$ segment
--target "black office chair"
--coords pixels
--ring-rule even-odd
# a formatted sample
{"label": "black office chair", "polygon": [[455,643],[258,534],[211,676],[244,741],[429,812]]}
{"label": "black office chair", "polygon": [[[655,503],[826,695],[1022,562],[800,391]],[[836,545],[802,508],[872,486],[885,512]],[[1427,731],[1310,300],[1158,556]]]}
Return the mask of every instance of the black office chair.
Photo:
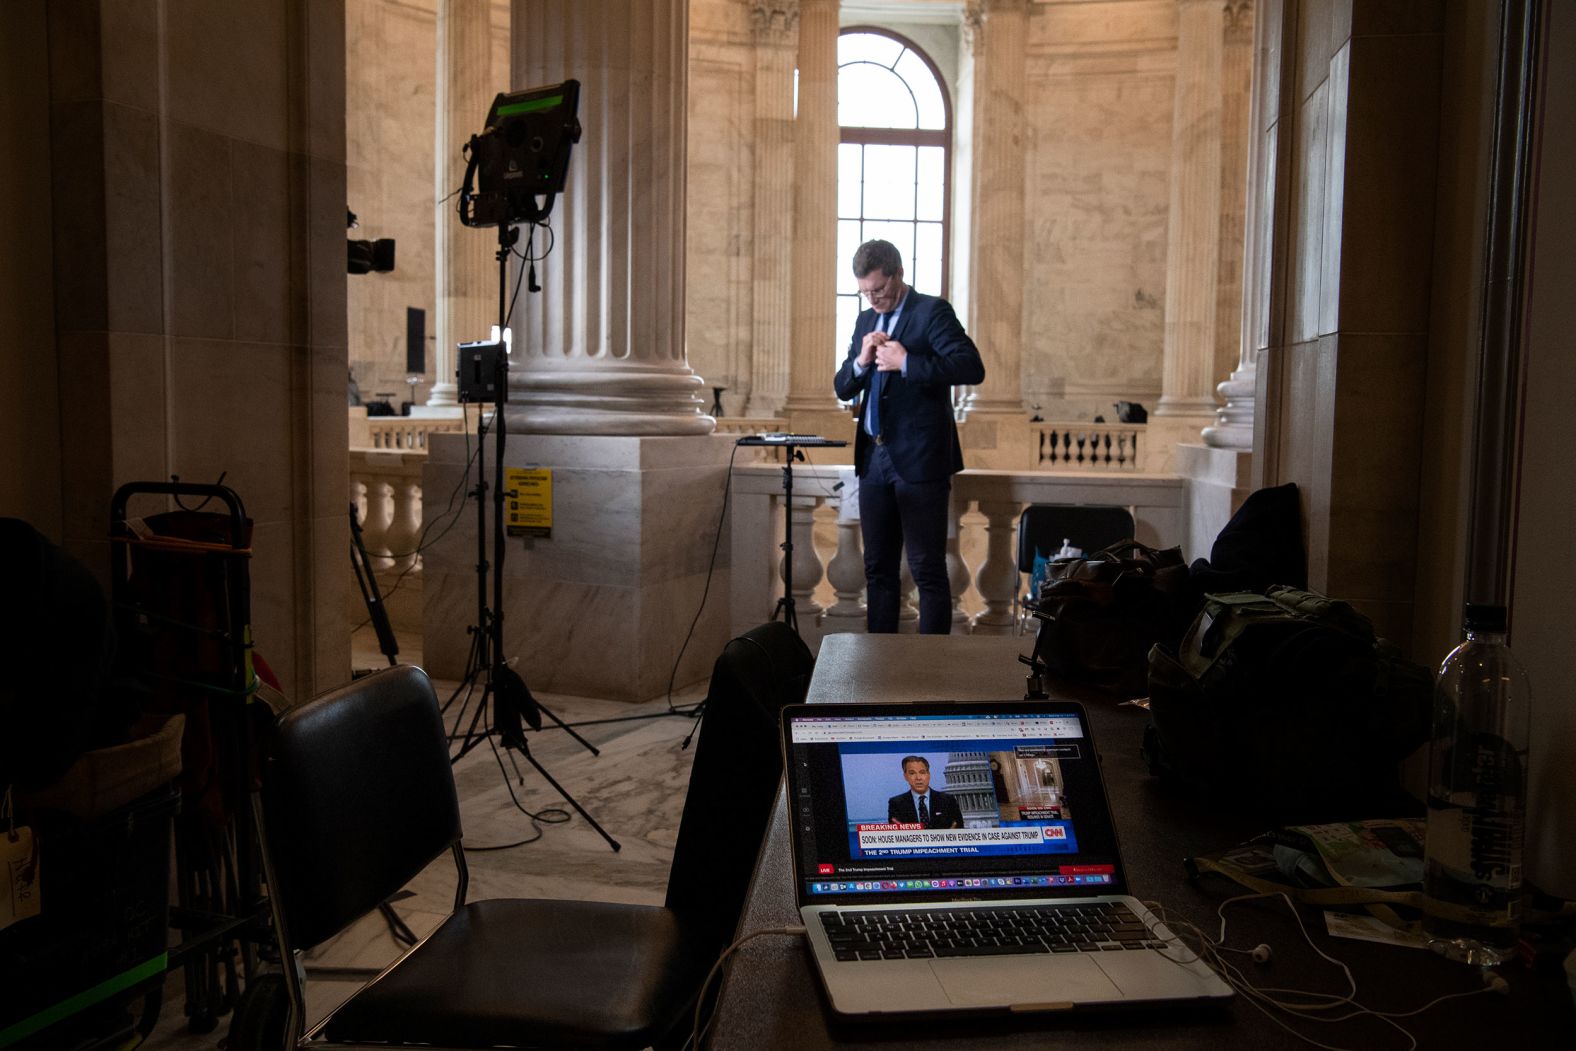
{"label": "black office chair", "polygon": [[[702,979],[734,934],[781,774],[776,709],[802,699],[813,658],[787,625],[770,623],[732,641],[717,661],[677,840],[666,903],[662,907],[579,901],[503,899],[466,903],[467,871],[445,730],[431,682],[411,666],[392,667],[320,697],[280,719],[275,752],[264,773],[260,823],[271,904],[285,967],[237,1010],[243,1047],[430,1044],[459,1049],[498,1046],[635,1048],[681,1044]],[[385,901],[447,849],[459,872],[454,910],[446,921],[306,1033],[303,990],[292,961]]]}
{"label": "black office chair", "polygon": [[[1134,537],[1134,516],[1125,508],[1116,506],[1035,504],[1024,508],[1019,520],[1017,538],[1017,568],[1022,575],[1032,575],[1036,553],[1048,559],[1063,547],[1064,541],[1090,555],[1112,544]],[[1014,621],[1021,633],[1025,615],[1023,602],[1029,595],[1022,579],[1014,597]]]}

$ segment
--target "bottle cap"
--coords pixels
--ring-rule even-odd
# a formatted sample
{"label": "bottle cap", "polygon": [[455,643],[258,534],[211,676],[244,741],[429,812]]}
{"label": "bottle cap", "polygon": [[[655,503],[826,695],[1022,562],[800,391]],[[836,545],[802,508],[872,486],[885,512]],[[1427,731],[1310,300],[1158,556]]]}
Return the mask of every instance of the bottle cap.
{"label": "bottle cap", "polygon": [[1501,633],[1506,630],[1507,617],[1505,606],[1496,604],[1472,603],[1468,602],[1465,607],[1464,625],[1467,631]]}

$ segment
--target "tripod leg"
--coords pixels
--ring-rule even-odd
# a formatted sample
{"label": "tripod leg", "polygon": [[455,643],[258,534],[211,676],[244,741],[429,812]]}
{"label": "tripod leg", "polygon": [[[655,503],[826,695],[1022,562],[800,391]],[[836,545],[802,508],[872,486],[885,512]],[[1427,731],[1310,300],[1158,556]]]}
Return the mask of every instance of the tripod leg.
{"label": "tripod leg", "polygon": [[488,739],[493,731],[489,728],[478,732],[478,728],[487,710],[487,700],[493,694],[490,682],[483,692],[459,752],[451,760],[451,765],[462,759],[484,741]]}
{"label": "tripod leg", "polygon": [[610,846],[615,853],[621,850],[621,844],[610,836],[602,827],[550,774],[534,756],[527,746],[522,753],[529,763],[541,774],[566,802],[570,804]]}
{"label": "tripod leg", "polygon": [[537,707],[556,724],[578,742],[594,756],[600,756],[600,751],[582,736],[572,727],[564,722],[545,705],[538,700]]}

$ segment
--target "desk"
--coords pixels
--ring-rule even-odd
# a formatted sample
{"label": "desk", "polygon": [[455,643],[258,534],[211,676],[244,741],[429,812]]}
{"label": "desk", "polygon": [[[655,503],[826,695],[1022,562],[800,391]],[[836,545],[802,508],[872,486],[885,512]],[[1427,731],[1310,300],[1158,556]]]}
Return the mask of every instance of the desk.
{"label": "desk", "polygon": [[[801,939],[766,935],[739,949],[720,995],[710,1048],[817,1048],[901,1043],[941,1048],[1004,1047],[1307,1048],[1240,996],[1221,1010],[1155,1011],[1026,1020],[859,1024],[833,1021]],[[1190,885],[1183,876],[1183,857],[1222,849],[1263,831],[1262,821],[1203,811],[1188,799],[1167,795],[1149,776],[1138,751],[1146,712],[1086,697],[1132,892],[1214,932],[1216,906],[1237,888],[1219,876]],[[1024,638],[837,634],[825,638],[809,690],[809,702],[1008,699],[1022,696],[1024,667],[1015,659],[1029,644]],[[1401,1020],[1424,1047],[1481,1047],[1486,1038],[1503,1047],[1567,1047],[1576,1022],[1562,977],[1543,978],[1513,969],[1510,996],[1478,995],[1445,1002],[1416,1018]],[[1476,974],[1423,952],[1326,937],[1318,912],[1302,910],[1318,946],[1352,966],[1361,1003],[1380,1010],[1409,1011],[1437,996],[1480,988]],[[1343,993],[1344,977],[1308,950],[1283,904],[1256,902],[1229,908],[1228,944],[1246,947],[1268,941],[1277,958],[1266,968],[1242,964],[1262,984]],[[780,790],[739,933],[799,923],[793,892],[785,797]],[[1371,1017],[1338,1024],[1301,1024],[1300,1029],[1329,1045],[1359,1048],[1405,1048],[1403,1036]]]}

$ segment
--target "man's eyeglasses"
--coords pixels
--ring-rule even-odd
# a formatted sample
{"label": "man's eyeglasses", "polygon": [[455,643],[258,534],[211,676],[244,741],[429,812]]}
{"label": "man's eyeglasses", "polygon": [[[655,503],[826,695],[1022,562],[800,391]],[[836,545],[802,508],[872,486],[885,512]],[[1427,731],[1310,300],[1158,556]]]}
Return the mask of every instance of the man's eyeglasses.
{"label": "man's eyeglasses", "polygon": [[873,300],[884,297],[892,288],[896,275],[887,275],[884,283],[874,288],[860,288],[859,293],[868,300]]}

